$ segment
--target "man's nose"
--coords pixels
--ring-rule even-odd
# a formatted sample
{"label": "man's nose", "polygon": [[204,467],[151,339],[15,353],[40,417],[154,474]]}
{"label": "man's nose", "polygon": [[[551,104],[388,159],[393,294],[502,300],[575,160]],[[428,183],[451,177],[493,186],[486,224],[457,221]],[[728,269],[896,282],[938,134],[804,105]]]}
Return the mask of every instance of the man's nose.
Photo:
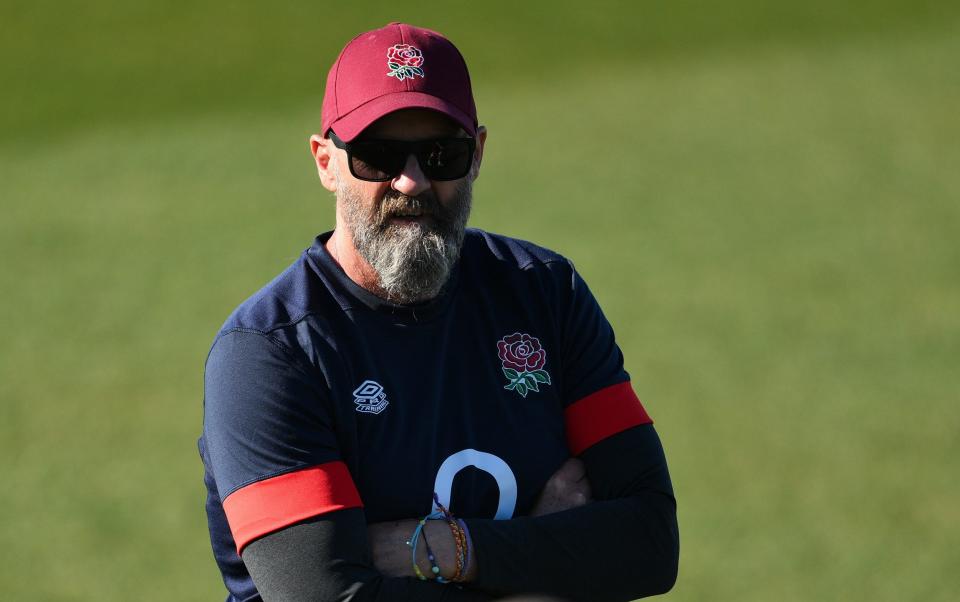
{"label": "man's nose", "polygon": [[430,188],[431,182],[424,174],[415,156],[411,154],[407,157],[407,161],[404,168],[399,175],[394,178],[391,184],[392,188],[408,196],[415,196]]}

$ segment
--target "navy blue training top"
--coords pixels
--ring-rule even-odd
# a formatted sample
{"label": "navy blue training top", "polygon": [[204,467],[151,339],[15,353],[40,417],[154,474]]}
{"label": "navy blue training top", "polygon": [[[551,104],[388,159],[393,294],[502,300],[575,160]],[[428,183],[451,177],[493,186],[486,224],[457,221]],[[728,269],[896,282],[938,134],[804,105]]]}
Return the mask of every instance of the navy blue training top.
{"label": "navy blue training top", "polygon": [[459,517],[504,519],[528,514],[548,478],[569,457],[631,427],[651,422],[631,387],[614,334],[592,294],[566,258],[530,243],[471,229],[466,234],[460,260],[440,296],[414,307],[397,305],[377,297],[350,280],[323,247],[330,233],[319,236],[297,261],[234,311],[215,338],[206,366],[203,434],[199,443],[205,467],[208,519],[213,550],[232,599],[242,600],[257,594],[239,554],[248,543],[301,521],[341,509],[362,507],[368,523],[426,516],[433,508],[433,493]]}

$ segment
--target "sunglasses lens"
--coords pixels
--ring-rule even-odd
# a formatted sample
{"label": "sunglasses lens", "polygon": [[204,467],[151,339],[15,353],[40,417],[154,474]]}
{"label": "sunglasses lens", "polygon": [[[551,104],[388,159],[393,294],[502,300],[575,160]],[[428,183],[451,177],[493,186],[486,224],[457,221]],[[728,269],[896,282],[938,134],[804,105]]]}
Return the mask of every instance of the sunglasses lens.
{"label": "sunglasses lens", "polygon": [[431,141],[428,146],[420,151],[417,157],[421,168],[426,176],[433,180],[452,180],[462,178],[468,173],[472,159],[472,139],[462,138]]}
{"label": "sunglasses lens", "polygon": [[475,142],[473,138],[452,138],[426,141],[409,142],[366,140],[346,144],[335,138],[335,143],[340,148],[347,148],[350,159],[350,170],[355,177],[362,180],[383,182],[392,179],[402,172],[410,155],[415,155],[422,171],[427,178],[438,181],[459,179],[467,175],[471,166]]}
{"label": "sunglasses lens", "polygon": [[360,179],[371,181],[385,181],[391,179],[402,170],[406,160],[406,155],[403,150],[397,149],[386,144],[373,141],[355,143],[351,145],[351,168],[354,176]]}

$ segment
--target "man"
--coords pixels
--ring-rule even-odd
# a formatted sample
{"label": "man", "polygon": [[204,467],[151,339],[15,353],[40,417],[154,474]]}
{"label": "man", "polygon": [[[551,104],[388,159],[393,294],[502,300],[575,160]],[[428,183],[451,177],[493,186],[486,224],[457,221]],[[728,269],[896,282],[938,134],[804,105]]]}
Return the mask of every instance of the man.
{"label": "man", "polygon": [[309,141],[322,185],[336,195],[336,229],[319,237],[294,264],[232,313],[215,340],[206,364],[204,433],[200,441],[208,493],[207,510],[214,552],[232,600],[488,600],[543,595],[555,600],[628,600],[669,590],[677,576],[678,544],[674,498],[659,438],[632,388],[611,329],[583,280],[565,258],[529,243],[466,228],[473,182],[479,173],[487,132],[478,122],[467,68],[458,50],[439,33],[394,22],[349,41],[329,72],[323,105],[322,130]]}

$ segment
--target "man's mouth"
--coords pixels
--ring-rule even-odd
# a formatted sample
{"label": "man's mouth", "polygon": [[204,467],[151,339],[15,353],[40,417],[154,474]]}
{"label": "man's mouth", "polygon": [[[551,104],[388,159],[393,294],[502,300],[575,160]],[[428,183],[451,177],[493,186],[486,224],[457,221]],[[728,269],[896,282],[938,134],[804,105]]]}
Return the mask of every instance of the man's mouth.
{"label": "man's mouth", "polygon": [[389,214],[383,222],[384,228],[399,228],[404,229],[416,226],[422,229],[434,231],[435,225],[432,215],[421,212],[397,212]]}
{"label": "man's mouth", "polygon": [[422,210],[406,210],[402,211],[398,211],[394,212],[390,215],[391,218],[408,219],[416,219],[421,217],[424,215]]}
{"label": "man's mouth", "polygon": [[405,227],[415,225],[433,229],[437,221],[437,217],[432,200],[411,198],[403,202],[387,202],[381,223],[384,227],[395,226]]}
{"label": "man's mouth", "polygon": [[400,223],[404,224],[413,223],[426,223],[432,219],[432,213],[426,212],[421,208],[405,208],[392,211],[388,213],[384,221],[387,223]]}

